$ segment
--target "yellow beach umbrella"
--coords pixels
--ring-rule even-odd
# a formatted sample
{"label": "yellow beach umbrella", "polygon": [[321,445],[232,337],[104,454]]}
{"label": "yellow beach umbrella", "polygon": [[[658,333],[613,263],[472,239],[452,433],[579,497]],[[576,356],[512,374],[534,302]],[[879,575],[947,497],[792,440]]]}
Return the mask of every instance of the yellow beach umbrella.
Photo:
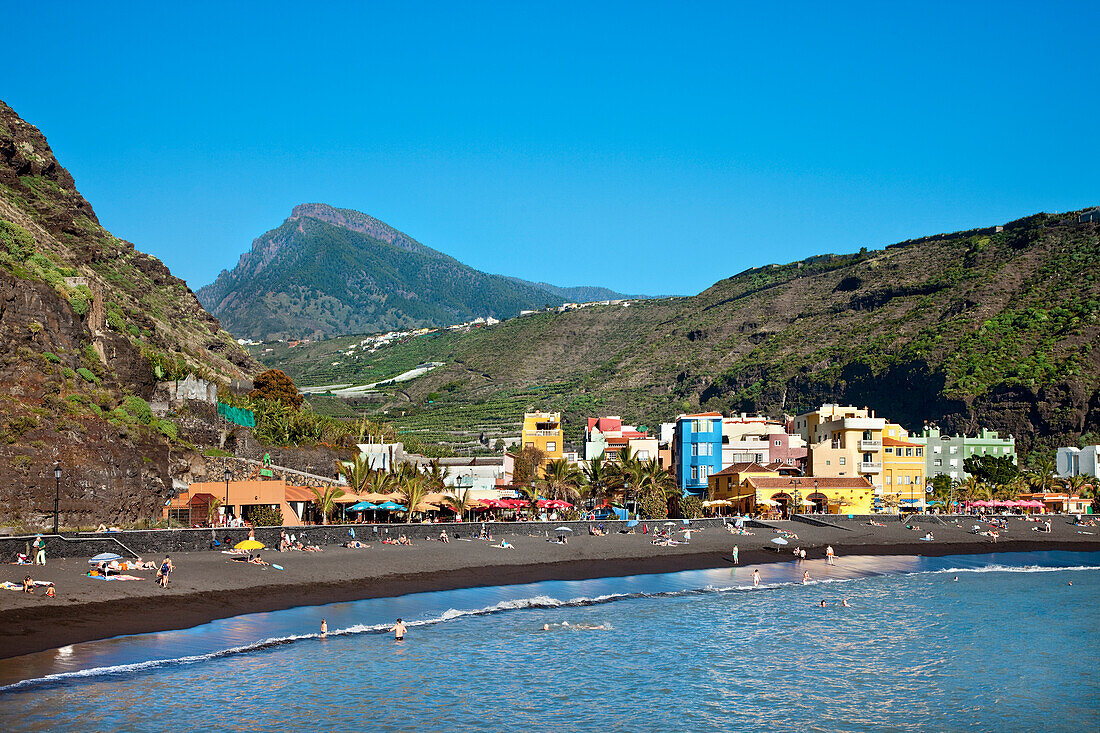
{"label": "yellow beach umbrella", "polygon": [[234,548],[240,550],[245,550],[249,551],[253,550],[264,549],[265,545],[257,540],[249,539],[240,542],[235,545]]}

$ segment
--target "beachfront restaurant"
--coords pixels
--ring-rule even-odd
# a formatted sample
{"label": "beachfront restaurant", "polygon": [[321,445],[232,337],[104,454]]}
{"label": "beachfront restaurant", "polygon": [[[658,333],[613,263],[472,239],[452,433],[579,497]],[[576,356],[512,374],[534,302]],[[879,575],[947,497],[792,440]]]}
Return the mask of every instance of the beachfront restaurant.
{"label": "beachfront restaurant", "polygon": [[743,482],[743,490],[751,492],[755,504],[766,514],[787,516],[794,513],[870,514],[874,497],[874,486],[863,477],[781,477],[751,476]]}
{"label": "beachfront restaurant", "polygon": [[[308,520],[314,496],[308,487],[288,485],[284,479],[269,479],[223,482],[198,482],[191,484],[187,490],[168,502],[163,509],[162,516],[188,526],[222,526],[230,520],[239,518],[248,521],[256,508],[263,506],[280,509],[284,526],[300,526]],[[215,509],[212,513],[210,507],[216,505]]]}
{"label": "beachfront restaurant", "polygon": [[1047,492],[1045,493],[1037,493],[1021,494],[1017,496],[1018,500],[1024,501],[1041,502],[1043,506],[1043,512],[1050,513],[1092,514],[1092,500],[1078,496],[1065,493]]}

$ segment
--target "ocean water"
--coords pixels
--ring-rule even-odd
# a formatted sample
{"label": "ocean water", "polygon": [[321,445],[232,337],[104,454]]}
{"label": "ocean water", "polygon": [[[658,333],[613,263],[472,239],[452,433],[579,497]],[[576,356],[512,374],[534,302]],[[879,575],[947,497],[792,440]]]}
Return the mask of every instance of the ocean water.
{"label": "ocean water", "polygon": [[[437,730],[763,730],[790,731],[1028,730],[1093,731],[1100,729],[1100,636],[1094,628],[1100,592],[1100,554],[1046,552],[944,557],[842,557],[834,567],[817,561],[760,566],[761,586],[753,588],[750,567],[428,593],[242,616],[183,631],[121,637],[0,662],[0,729],[12,731],[81,730],[376,731]],[[387,630],[398,616],[410,625],[405,642],[395,642]],[[328,620],[328,638],[316,635],[322,616]]]}

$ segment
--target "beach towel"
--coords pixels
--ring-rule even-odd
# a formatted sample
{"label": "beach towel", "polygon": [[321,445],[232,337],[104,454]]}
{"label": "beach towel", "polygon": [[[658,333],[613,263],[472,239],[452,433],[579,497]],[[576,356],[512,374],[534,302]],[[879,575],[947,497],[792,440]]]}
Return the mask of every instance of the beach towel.
{"label": "beach towel", "polygon": [[110,581],[114,581],[118,580],[123,581],[145,580],[143,578],[131,575],[121,575],[123,574],[106,576],[100,575],[92,575],[90,574],[86,577]]}

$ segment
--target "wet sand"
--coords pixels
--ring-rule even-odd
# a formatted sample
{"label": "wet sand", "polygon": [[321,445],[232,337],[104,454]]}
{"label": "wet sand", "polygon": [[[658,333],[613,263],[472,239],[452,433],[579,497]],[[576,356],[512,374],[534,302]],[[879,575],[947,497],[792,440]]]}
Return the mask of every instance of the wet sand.
{"label": "wet sand", "polygon": [[[738,545],[741,565],[789,560],[796,545],[807,549],[809,557],[824,557],[824,548],[831,544],[841,563],[845,554],[876,555],[937,555],[1046,550],[1100,551],[1100,527],[1075,527],[1056,517],[1051,535],[1032,531],[1036,524],[1013,519],[998,542],[968,533],[972,520],[958,526],[927,523],[918,531],[905,528],[895,519],[882,528],[849,522],[851,531],[796,522],[772,523],[797,535],[781,553],[770,549],[776,531],[753,527],[751,535],[733,535],[718,527],[692,531],[689,543],[667,548],[651,544],[651,535],[578,536],[561,546],[537,537],[508,537],[516,549],[500,549],[482,541],[416,541],[412,547],[375,544],[365,550],[328,547],[321,553],[263,551],[264,559],[283,566],[284,570],[235,562],[220,552],[197,552],[172,555],[176,568],[168,590],[155,585],[153,571],[132,572],[144,581],[106,581],[86,577],[87,559],[73,558],[49,561],[45,567],[0,565],[0,581],[21,581],[24,576],[56,583],[57,598],[45,598],[42,586],[32,595],[0,589],[0,659],[100,638],[191,627],[217,618],[310,605],[457,588],[669,572],[731,565],[732,546]],[[919,541],[926,530],[934,532],[934,542]]]}

